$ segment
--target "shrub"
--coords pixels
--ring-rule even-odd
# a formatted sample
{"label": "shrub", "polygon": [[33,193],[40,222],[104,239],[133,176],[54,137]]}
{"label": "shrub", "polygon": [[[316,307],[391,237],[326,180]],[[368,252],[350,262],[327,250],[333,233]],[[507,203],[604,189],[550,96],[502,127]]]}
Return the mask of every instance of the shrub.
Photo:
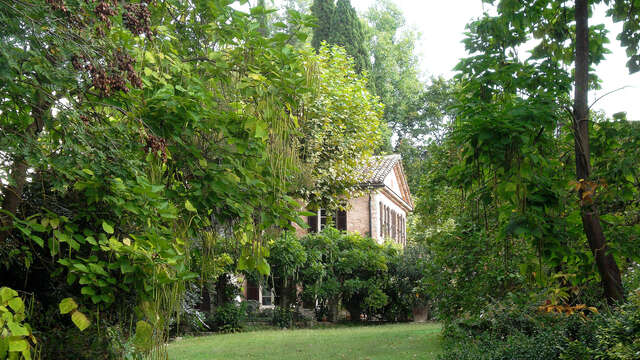
{"label": "shrub", "polygon": [[464,359],[508,360],[586,359],[584,356],[590,352],[589,347],[594,345],[597,319],[586,319],[577,314],[569,315],[553,313],[541,313],[533,306],[520,306],[510,302],[493,304],[479,315],[453,321],[446,325],[443,334],[446,340],[445,353],[439,358],[443,360]]}
{"label": "shrub", "polygon": [[293,309],[289,307],[284,307],[276,306],[273,311],[272,324],[281,328],[288,328],[292,327],[293,321]]}
{"label": "shrub", "polygon": [[387,253],[389,261],[388,265],[389,271],[383,286],[383,290],[388,299],[387,305],[382,308],[380,316],[387,321],[407,321],[411,319],[413,315],[413,309],[417,307],[426,306],[430,304],[431,298],[430,290],[425,279],[429,259],[429,255],[426,248],[422,245],[411,244],[402,251],[398,251],[390,247],[388,248]]}
{"label": "shrub", "polygon": [[609,360],[634,360],[640,358],[640,292],[636,292],[629,297],[629,301],[613,312],[604,316],[596,334],[597,345],[593,352],[596,354],[598,359]]}
{"label": "shrub", "polygon": [[209,326],[216,331],[226,333],[230,333],[239,332],[243,330],[245,319],[246,321],[246,308],[247,306],[245,302],[238,304],[231,302],[217,307],[211,321],[209,322]]}
{"label": "shrub", "polygon": [[247,300],[246,302],[245,300],[246,306],[245,305],[246,311],[246,315],[247,321],[251,322],[255,322],[258,318],[260,314],[260,305],[258,301],[254,300]]}
{"label": "shrub", "polygon": [[389,259],[383,246],[377,244],[375,240],[352,233],[341,232],[333,228],[327,227],[321,233],[308,235],[300,240],[307,253],[307,261],[301,272],[301,278],[304,285],[303,300],[307,303],[319,303],[320,307],[326,309],[327,318],[331,321],[336,320],[337,311],[336,307],[339,301],[348,309],[353,320],[359,320],[363,309],[369,313],[378,311],[387,304],[388,298],[381,290],[388,271],[387,264]]}

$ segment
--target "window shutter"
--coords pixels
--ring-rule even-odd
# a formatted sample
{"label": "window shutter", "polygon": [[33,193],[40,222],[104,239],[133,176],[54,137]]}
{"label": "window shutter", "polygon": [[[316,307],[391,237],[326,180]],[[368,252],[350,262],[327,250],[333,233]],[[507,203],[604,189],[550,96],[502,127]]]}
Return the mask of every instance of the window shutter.
{"label": "window shutter", "polygon": [[382,202],[379,202],[380,216],[378,220],[378,221],[380,228],[380,238],[383,238],[384,236],[384,208]]}
{"label": "window shutter", "polygon": [[253,300],[258,301],[259,299],[259,286],[254,282],[250,280],[247,280],[247,300]]}
{"label": "window shutter", "polygon": [[311,233],[315,233],[317,232],[318,224],[318,216],[316,215],[312,215],[314,216],[308,216],[307,221],[307,222],[309,226],[308,232]]}
{"label": "window shutter", "polygon": [[391,220],[392,232],[391,237],[396,243],[397,241],[397,227],[396,216],[395,211],[392,211],[391,214]]}
{"label": "window shutter", "polygon": [[345,211],[338,211],[336,215],[336,225],[338,230],[342,230],[346,231],[347,229],[347,212]]}

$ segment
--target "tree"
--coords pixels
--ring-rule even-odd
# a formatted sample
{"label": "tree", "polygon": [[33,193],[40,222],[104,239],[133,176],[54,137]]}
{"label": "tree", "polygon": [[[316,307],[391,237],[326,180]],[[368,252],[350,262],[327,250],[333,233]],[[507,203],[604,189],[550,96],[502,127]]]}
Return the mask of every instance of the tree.
{"label": "tree", "polygon": [[[618,266],[609,250],[601,223],[597,204],[593,199],[593,191],[587,191],[598,184],[592,177],[589,135],[590,120],[588,98],[588,90],[596,85],[594,74],[589,74],[590,66],[602,60],[606,51],[604,45],[608,40],[603,25],[588,26],[592,5],[603,3],[610,6],[607,13],[616,21],[624,22],[623,31],[619,36],[622,45],[626,47],[630,59],[628,66],[631,72],[638,71],[639,48],[638,25],[639,8],[626,1],[598,1],[576,0],[573,6],[564,2],[551,0],[545,1],[543,6],[527,2],[521,3],[506,0],[498,2],[498,11],[512,26],[534,35],[539,42],[532,54],[532,59],[544,59],[574,67],[574,91],[572,115],[573,132],[575,145],[576,179],[581,185],[578,192],[581,209],[581,215],[584,231],[596,262],[606,296],[609,301],[619,301],[624,297]],[[575,22],[575,32],[573,31],[572,22]],[[564,42],[570,42],[571,46],[567,47]]]}
{"label": "tree", "polygon": [[589,107],[588,100],[590,56],[589,43],[589,27],[588,23],[590,7],[588,0],[576,0],[575,7],[576,32],[575,49],[575,78],[573,114],[573,124],[575,148],[576,174],[577,180],[587,186],[580,186],[578,193],[581,204],[581,211],[583,227],[602,279],[605,295],[611,302],[620,301],[624,298],[624,293],[619,268],[610,250],[602,228],[598,207],[591,199],[591,195],[587,193],[588,183],[594,183],[591,177],[591,161],[589,131]]}
{"label": "tree", "polygon": [[421,97],[424,91],[424,85],[419,78],[418,60],[415,51],[415,43],[419,36],[415,31],[406,27],[405,20],[397,6],[389,1],[379,1],[367,11],[365,16],[368,26],[366,30],[371,57],[373,61],[370,73],[370,87],[373,93],[380,97],[381,102],[385,104],[384,118],[386,126],[390,127],[393,133],[401,139],[411,136],[406,129],[418,129],[423,127],[419,120],[418,108],[423,103]]}
{"label": "tree", "polygon": [[[583,230],[598,268],[606,298],[612,302],[622,300],[623,292],[618,266],[609,249],[600,220],[598,205],[594,198],[597,182],[592,176],[589,143],[589,129],[591,125],[588,100],[588,90],[598,85],[595,74],[589,74],[590,66],[601,61],[608,50],[603,45],[608,42],[604,25],[589,26],[589,14],[593,5],[603,3],[610,6],[607,14],[616,20],[625,22],[623,33],[619,36],[631,59],[628,64],[630,71],[638,70],[635,66],[638,56],[637,20],[639,10],[626,1],[598,1],[576,0],[573,4],[560,1],[551,0],[540,2],[521,2],[504,0],[497,3],[498,18],[485,17],[485,21],[476,22],[472,28],[479,39],[486,36],[483,44],[480,39],[476,44],[468,44],[467,48],[472,53],[476,51],[487,54],[489,35],[500,40],[492,42],[506,44],[503,50],[512,54],[516,47],[533,38],[537,43],[531,54],[529,63],[541,69],[553,70],[557,75],[567,79],[567,75],[561,75],[567,67],[574,67],[574,78],[568,83],[574,87],[574,94],[572,102],[571,118],[579,202]],[[504,54],[496,53],[493,55],[504,59]],[[558,86],[547,82],[543,87]],[[485,88],[489,89],[494,85],[490,81]],[[568,101],[569,89],[564,90]],[[511,66],[508,61],[501,66]],[[479,93],[490,96],[491,92]],[[511,81],[510,86],[519,86]]]}
{"label": "tree", "polygon": [[269,245],[269,255],[268,259],[271,267],[271,277],[275,286],[276,298],[276,304],[281,307],[288,309],[297,302],[297,286],[299,283],[299,275],[301,270],[307,261],[307,255],[304,248],[296,236],[294,232],[284,232],[281,236],[273,241]]}
{"label": "tree", "polygon": [[344,47],[346,51],[354,60],[355,69],[357,73],[370,69],[370,64],[369,53],[366,48],[362,24],[355,10],[349,0],[338,0],[333,14],[331,20],[330,33],[328,43],[338,45]]}
{"label": "tree", "polygon": [[[3,206],[0,212],[0,283],[32,294],[42,313],[58,314],[58,297],[69,293],[92,318],[101,320],[94,329],[136,316],[153,335],[154,352],[162,352],[170,323],[178,311],[183,289],[196,278],[205,281],[231,266],[268,273],[264,242],[298,219],[299,204],[291,197],[300,175],[298,118],[315,68],[305,68],[305,56],[288,43],[289,35],[278,31],[266,37],[254,25],[265,12],[256,10],[248,14],[234,9],[227,1],[189,2],[168,0],[162,4],[66,1],[1,2],[0,65],[0,146]],[[52,351],[66,351],[63,357],[76,356],[74,350],[59,345],[71,338],[65,329],[42,340],[44,358],[62,356]],[[234,260],[212,249],[218,235],[232,241]],[[29,324],[43,332],[66,324],[44,316]],[[86,353],[76,357],[100,358],[105,356]],[[93,341],[91,333],[77,341]],[[196,259],[198,255],[210,257],[211,262]]]}
{"label": "tree", "polygon": [[386,249],[371,238],[363,237],[355,233],[345,233],[331,227],[326,227],[322,232],[305,236],[301,241],[307,253],[307,262],[301,271],[304,287],[303,296],[307,303],[319,303],[321,309],[328,312],[327,316],[330,321],[336,321],[339,301],[349,310],[352,321],[360,321],[360,316],[363,311],[369,313],[383,308],[388,303],[389,297],[383,291],[384,280],[388,270],[387,264],[389,259]]}
{"label": "tree", "polygon": [[[3,50],[0,56],[0,97],[0,112],[4,115],[1,125],[4,132],[15,136],[3,136],[3,149],[7,158],[5,175],[8,181],[2,183],[2,205],[0,215],[0,246],[7,240],[22,201],[22,195],[27,182],[27,172],[31,165],[29,160],[40,155],[37,140],[41,132],[52,127],[69,125],[51,116],[53,108],[59,109],[61,99],[82,101],[84,97],[76,95],[92,87],[104,97],[121,89],[127,89],[127,85],[142,86],[132,68],[128,75],[118,68],[118,62],[124,69],[131,64],[131,58],[117,50],[123,45],[104,34],[111,26],[110,16],[124,9],[120,6],[106,5],[95,10],[88,5],[67,6],[61,2],[46,3],[38,1],[34,4],[3,3],[0,18],[5,25],[0,36]],[[131,12],[128,8],[123,12],[132,19],[144,24],[146,15]],[[82,61],[91,63],[91,68],[82,65]],[[50,28],[42,24],[54,24]],[[149,29],[141,29],[138,35]]]}
{"label": "tree", "polygon": [[323,45],[318,54],[307,52],[306,67],[317,71],[314,77],[312,91],[303,97],[304,110],[299,119],[301,138],[297,152],[301,156],[305,174],[304,185],[299,188],[297,194],[311,206],[320,206],[333,209],[344,205],[344,200],[349,198],[357,189],[359,181],[357,169],[370,156],[379,145],[381,137],[380,130],[383,106],[367,89],[367,79],[355,73],[353,61],[342,48]]}
{"label": "tree", "polygon": [[312,46],[318,52],[323,41],[328,41],[331,34],[331,27],[333,14],[335,9],[334,0],[314,0],[314,1],[310,9],[312,14],[316,17],[317,21],[315,28],[313,29]]}

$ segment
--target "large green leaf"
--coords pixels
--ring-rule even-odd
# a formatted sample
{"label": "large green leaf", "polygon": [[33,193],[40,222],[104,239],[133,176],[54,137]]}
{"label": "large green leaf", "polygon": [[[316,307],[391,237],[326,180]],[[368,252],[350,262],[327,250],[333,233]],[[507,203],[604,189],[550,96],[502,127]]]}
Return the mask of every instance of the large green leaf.
{"label": "large green leaf", "polygon": [[0,288],[0,300],[2,304],[6,303],[11,299],[18,296],[18,293],[14,290],[8,287],[4,287]]}
{"label": "large green leaf", "polygon": [[76,326],[76,327],[82,331],[89,327],[91,323],[88,318],[84,314],[79,311],[75,310],[72,314],[71,317],[72,321]]}
{"label": "large green leaf", "polygon": [[78,307],[77,303],[71,298],[66,298],[61,301],[59,305],[60,313],[62,314],[66,314],[72,312],[72,311],[77,309]]}
{"label": "large green leaf", "polygon": [[108,234],[112,234],[114,233],[114,229],[111,225],[104,221],[102,223],[102,227],[104,231]]}
{"label": "large green leaf", "polygon": [[190,211],[191,212],[197,212],[197,210],[192,204],[189,200],[186,200],[185,202],[185,206],[186,210]]}

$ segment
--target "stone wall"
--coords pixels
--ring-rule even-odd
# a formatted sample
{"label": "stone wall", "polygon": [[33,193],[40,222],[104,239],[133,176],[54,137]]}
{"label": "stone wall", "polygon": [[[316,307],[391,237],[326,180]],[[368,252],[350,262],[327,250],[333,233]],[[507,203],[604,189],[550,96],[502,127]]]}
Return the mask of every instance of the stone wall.
{"label": "stone wall", "polygon": [[350,207],[347,213],[347,231],[359,233],[364,236],[369,236],[369,195],[365,195],[354,199],[350,200]]}

